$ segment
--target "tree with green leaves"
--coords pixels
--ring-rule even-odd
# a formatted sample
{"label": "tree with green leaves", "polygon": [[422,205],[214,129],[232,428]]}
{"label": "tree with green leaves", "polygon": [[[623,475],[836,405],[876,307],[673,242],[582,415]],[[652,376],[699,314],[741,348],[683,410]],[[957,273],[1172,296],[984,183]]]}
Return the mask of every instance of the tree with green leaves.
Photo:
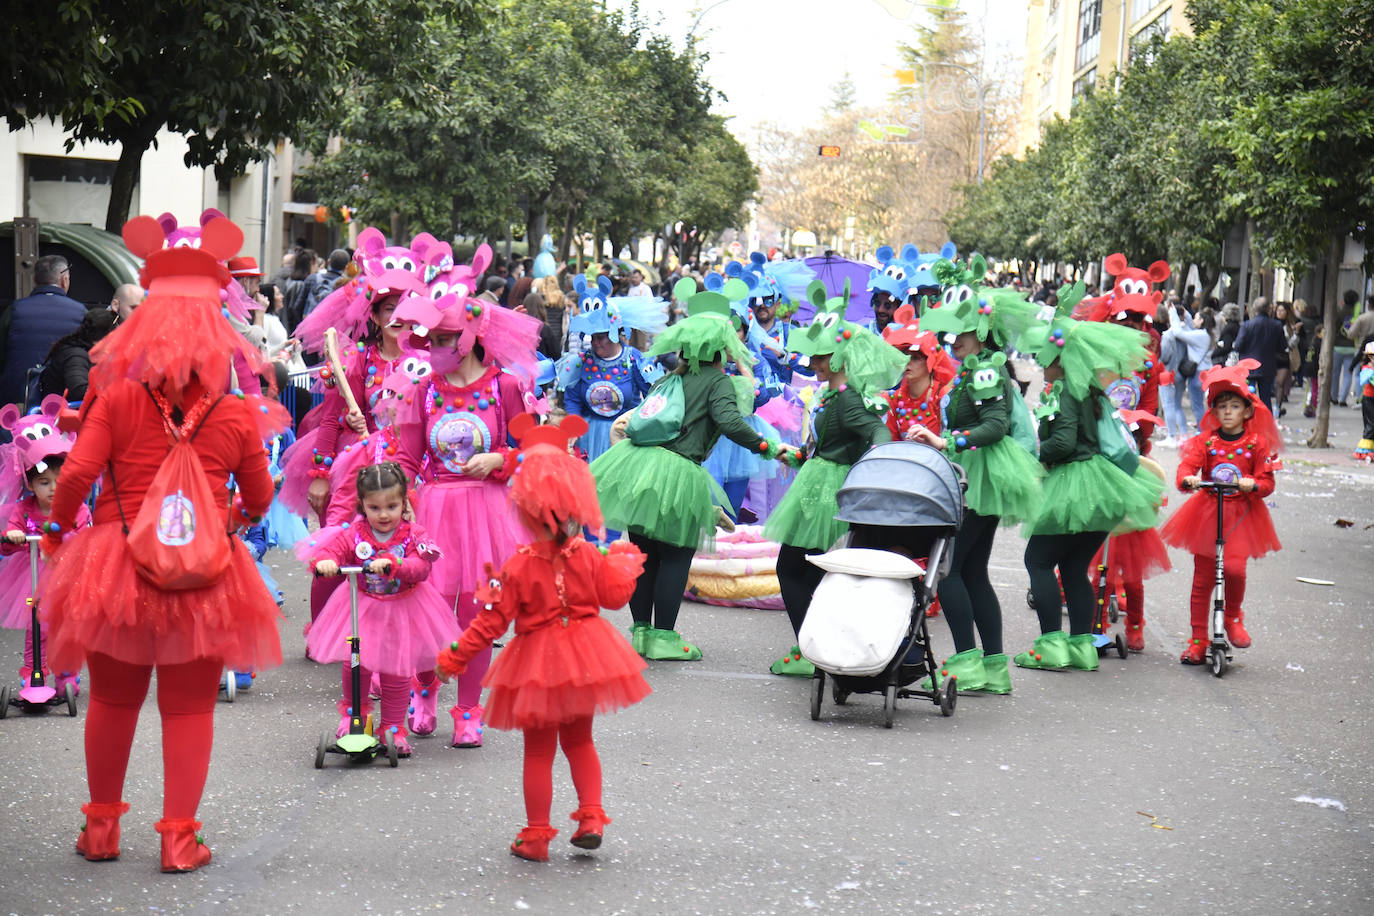
{"label": "tree with green leaves", "polygon": [[354,73],[385,67],[403,81],[408,70],[406,54],[379,53],[379,47],[412,49],[427,42],[424,15],[443,18],[451,28],[468,27],[478,0],[395,2],[380,0],[298,0],[290,5],[262,0],[166,0],[153,4],[117,0],[99,4],[74,0],[53,8],[38,4],[18,5],[6,19],[13,34],[24,38],[6,43],[4,109],[12,130],[38,119],[53,118],[68,132],[67,149],[91,140],[120,146],[105,228],[117,232],[126,220],[141,160],[163,128],[186,137],[188,166],[213,167],[221,177],[232,176],[268,154],[280,138],[303,139],[312,123],[337,105]]}

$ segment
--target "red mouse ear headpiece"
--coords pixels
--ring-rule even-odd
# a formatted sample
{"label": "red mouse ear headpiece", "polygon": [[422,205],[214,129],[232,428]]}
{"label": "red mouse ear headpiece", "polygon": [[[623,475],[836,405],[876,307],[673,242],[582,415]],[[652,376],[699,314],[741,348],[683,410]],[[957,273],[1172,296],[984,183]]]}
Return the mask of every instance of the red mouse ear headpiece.
{"label": "red mouse ear headpiece", "polygon": [[520,414],[510,422],[511,435],[519,442],[522,451],[538,445],[548,445],[566,453],[569,443],[585,434],[589,428],[586,419],[576,415],[566,415],[559,424],[548,424],[540,425],[537,418],[531,414]]}
{"label": "red mouse ear headpiece", "polygon": [[128,221],[123,228],[122,235],[131,252],[143,258],[145,263],[140,273],[140,283],[151,292],[165,292],[178,295],[217,300],[220,290],[232,281],[224,262],[237,253],[243,242],[242,229],[224,217],[212,217],[203,227],[200,247],[185,246],[166,248],[161,223],[148,216],[138,216]]}

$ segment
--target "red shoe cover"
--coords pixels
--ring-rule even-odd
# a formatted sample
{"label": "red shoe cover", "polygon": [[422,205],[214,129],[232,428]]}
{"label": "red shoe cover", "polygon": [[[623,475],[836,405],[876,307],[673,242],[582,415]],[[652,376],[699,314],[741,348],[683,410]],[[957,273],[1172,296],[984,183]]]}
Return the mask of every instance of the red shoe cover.
{"label": "red shoe cover", "polygon": [[112,860],[120,855],[119,845],[120,833],[119,818],[130,809],[127,802],[111,803],[92,803],[82,805],[81,810],[87,817],[75,845],[76,852],[90,861]]}
{"label": "red shoe cover", "polygon": [[1135,652],[1142,652],[1145,647],[1143,632],[1143,624],[1127,624],[1126,631],[1126,645],[1128,650]]}
{"label": "red shoe cover", "polygon": [[548,847],[550,840],[554,838],[558,831],[550,826],[527,826],[520,831],[510,848],[512,855],[532,861],[543,862],[548,861]]}
{"label": "red shoe cover", "polygon": [[1227,617],[1224,622],[1224,628],[1228,639],[1235,648],[1247,648],[1251,646],[1251,638],[1243,623],[1243,612],[1233,617]]}
{"label": "red shoe cover", "polygon": [[211,852],[197,832],[202,827],[201,823],[190,818],[164,819],[154,824],[154,829],[161,834],[161,869],[164,873],[193,871],[211,861]]}
{"label": "red shoe cover", "polygon": [[1204,663],[1206,657],[1207,647],[1207,643],[1203,640],[1192,637],[1180,656],[1180,662],[1184,664],[1193,665],[1200,665]]}
{"label": "red shoe cover", "polygon": [[580,808],[570,815],[570,819],[579,822],[579,827],[570,840],[571,844],[581,849],[596,849],[601,845],[605,825],[612,822],[610,818],[606,816],[604,810],[599,807],[589,806]]}

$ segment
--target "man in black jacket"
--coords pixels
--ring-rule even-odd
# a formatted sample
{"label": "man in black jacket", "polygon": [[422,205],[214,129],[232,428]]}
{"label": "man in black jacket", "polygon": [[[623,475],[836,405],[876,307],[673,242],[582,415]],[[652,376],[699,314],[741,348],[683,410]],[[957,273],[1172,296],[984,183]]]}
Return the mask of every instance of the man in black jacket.
{"label": "man in black jacket", "polygon": [[1271,316],[1271,308],[1267,299],[1261,296],[1252,303],[1250,311],[1251,317],[1242,324],[1236,338],[1234,349],[1241,359],[1252,358],[1260,362],[1260,368],[1251,374],[1250,381],[1262,401],[1273,411],[1274,382],[1280,360],[1287,361],[1287,339],[1283,323]]}
{"label": "man in black jacket", "polygon": [[56,341],[79,328],[87,310],[83,304],[67,296],[70,285],[70,266],[66,258],[60,255],[48,255],[39,258],[35,264],[35,288],[30,295],[16,301],[10,306],[8,331],[3,342],[3,373],[0,377],[0,404],[21,403],[25,396],[27,371],[43,361]]}

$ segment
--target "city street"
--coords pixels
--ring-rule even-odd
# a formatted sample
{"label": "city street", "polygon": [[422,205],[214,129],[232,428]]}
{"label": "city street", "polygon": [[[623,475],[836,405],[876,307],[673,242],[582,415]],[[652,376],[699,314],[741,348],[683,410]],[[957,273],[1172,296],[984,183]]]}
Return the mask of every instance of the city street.
{"label": "city street", "polygon": [[[1348,457],[1358,433],[1359,411],[1333,407],[1331,451],[1290,448],[1271,506],[1285,550],[1250,566],[1246,619],[1255,640],[1222,679],[1176,661],[1186,633],[1190,559],[1174,550],[1175,572],[1147,582],[1147,651],[1126,660],[1105,657],[1098,673],[1013,671],[1013,696],[962,696],[951,719],[926,701],[903,701],[892,730],[882,728],[880,697],[860,696],[841,709],[827,698],[820,723],[808,717],[808,683],[768,675],[767,664],[792,641],[784,613],[687,605],[679,626],[706,654],[701,663],[653,663],[648,676],[656,692],[638,707],[597,721],[610,826],[602,849],[586,854],[567,845],[575,801],[563,759],[555,764],[554,825],[561,830],[545,866],[518,860],[506,851],[523,820],[520,736],[489,730],[482,750],[449,749],[445,724],[394,771],[381,762],[358,769],[331,755],[325,771],[312,767],[316,741],[336,723],[337,670],[302,658],[307,577],[284,551],[268,555],[289,596],[281,630],[286,663],[218,709],[215,753],[200,818],[215,860],[195,874],[163,875],[157,871],[162,768],[155,703],[146,704],[130,769],[121,860],[95,864],[72,854],[85,794],[82,714],[29,717],[13,711],[0,725],[0,766],[5,774],[0,835],[0,910],[17,913],[531,912],[536,913],[1109,913],[1373,913],[1374,659],[1374,469]],[[1017,531],[1000,532],[992,560],[1011,653],[1027,648],[1036,634]],[[7,630],[0,641],[0,667],[10,679],[19,664],[22,634]],[[946,623],[937,617],[931,631],[948,650]],[[1172,477],[1177,451],[1155,450]],[[628,628],[626,610],[607,615]]]}

